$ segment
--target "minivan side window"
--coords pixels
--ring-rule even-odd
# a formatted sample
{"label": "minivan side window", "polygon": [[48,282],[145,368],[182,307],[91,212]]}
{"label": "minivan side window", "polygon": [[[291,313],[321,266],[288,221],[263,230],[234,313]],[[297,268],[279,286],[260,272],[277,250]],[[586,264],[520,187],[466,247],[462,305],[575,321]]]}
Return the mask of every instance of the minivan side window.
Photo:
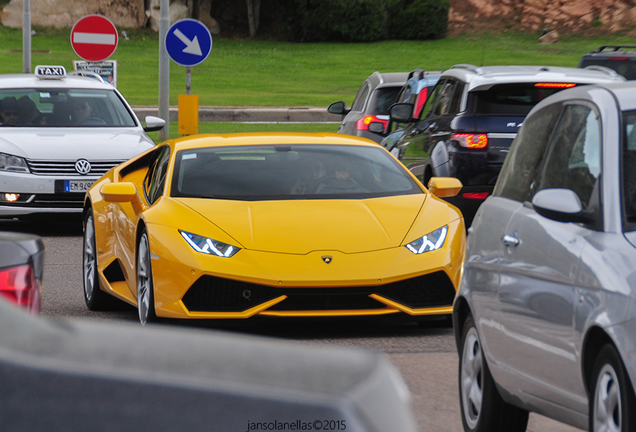
{"label": "minivan side window", "polygon": [[550,105],[534,113],[525,119],[523,125],[511,146],[510,151],[505,161],[493,193],[493,195],[507,198],[522,202],[531,201],[536,187],[535,180],[538,176],[540,168],[554,128],[562,108],[562,103]]}
{"label": "minivan side window", "polygon": [[552,143],[548,151],[538,186],[537,191],[550,188],[565,188],[574,191],[578,196],[584,210],[588,209],[594,188],[601,173],[601,129],[599,116],[592,108],[586,105],[572,104],[565,107],[559,122],[554,132]]}

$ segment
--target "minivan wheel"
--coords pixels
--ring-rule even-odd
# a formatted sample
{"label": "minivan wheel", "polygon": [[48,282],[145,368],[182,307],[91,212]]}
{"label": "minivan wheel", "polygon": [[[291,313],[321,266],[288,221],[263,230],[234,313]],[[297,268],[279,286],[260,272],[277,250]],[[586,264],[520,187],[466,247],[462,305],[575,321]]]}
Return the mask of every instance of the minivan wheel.
{"label": "minivan wheel", "polygon": [[521,432],[526,431],[529,413],[525,410],[506,403],[501,397],[497,390],[483,353],[479,336],[473,318],[469,315],[465,321],[462,333],[461,346],[462,347],[459,365],[459,391],[462,422],[466,432]]}
{"label": "minivan wheel", "polygon": [[636,426],[636,400],[634,392],[622,362],[618,353],[613,345],[607,343],[600,351],[593,369],[593,390],[589,399],[589,430],[595,432],[625,432],[634,430]]}

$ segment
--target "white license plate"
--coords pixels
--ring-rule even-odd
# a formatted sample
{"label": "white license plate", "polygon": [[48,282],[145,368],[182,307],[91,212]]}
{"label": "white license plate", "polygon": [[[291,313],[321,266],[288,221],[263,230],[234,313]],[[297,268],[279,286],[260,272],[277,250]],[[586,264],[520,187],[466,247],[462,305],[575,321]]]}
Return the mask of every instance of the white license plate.
{"label": "white license plate", "polygon": [[93,185],[94,181],[75,181],[65,180],[64,183],[64,192],[79,193],[85,193]]}

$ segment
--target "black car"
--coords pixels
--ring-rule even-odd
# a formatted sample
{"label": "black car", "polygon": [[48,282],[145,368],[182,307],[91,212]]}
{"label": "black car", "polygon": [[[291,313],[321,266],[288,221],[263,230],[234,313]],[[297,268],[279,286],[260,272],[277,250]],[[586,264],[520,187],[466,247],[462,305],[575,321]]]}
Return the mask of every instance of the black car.
{"label": "black car", "polygon": [[456,65],[442,74],[418,118],[412,119],[413,104],[396,104],[390,109],[391,121],[409,124],[390,150],[426,185],[433,176],[456,177],[462,182],[463,188],[456,197],[445,198],[451,203],[459,207],[464,215],[466,225],[470,226],[478,207],[492,191],[509,148],[525,118],[534,105],[555,92],[582,84],[624,81],[623,77],[606,68],[598,67],[594,70],[571,68],[531,66],[501,66],[479,67],[471,65]]}
{"label": "black car", "polygon": [[375,72],[364,81],[358,92],[350,109],[346,108],[345,102],[341,101],[333,103],[328,107],[328,112],[345,116],[337,132],[371,139],[378,143],[384,138],[383,134],[389,121],[389,109],[395,102],[398,94],[409,77],[409,73],[385,73]]}
{"label": "black car", "polygon": [[636,80],[636,46],[632,45],[605,45],[584,55],[580,61],[578,67],[583,68],[591,66],[603,66],[614,70],[628,80]]}
{"label": "black car", "polygon": [[39,314],[41,310],[41,286],[43,270],[44,246],[40,237],[32,234],[9,232],[0,232],[0,297],[15,305],[19,306],[34,314]]}

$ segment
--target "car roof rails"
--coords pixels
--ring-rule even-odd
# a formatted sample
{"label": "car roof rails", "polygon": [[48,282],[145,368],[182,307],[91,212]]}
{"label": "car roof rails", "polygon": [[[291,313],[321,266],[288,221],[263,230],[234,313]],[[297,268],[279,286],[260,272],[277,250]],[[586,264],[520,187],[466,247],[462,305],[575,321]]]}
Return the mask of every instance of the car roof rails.
{"label": "car roof rails", "polygon": [[591,52],[598,53],[599,53],[607,49],[612,51],[615,52],[621,49],[626,48],[631,48],[636,49],[636,45],[604,45],[595,50]]}
{"label": "car roof rails", "polygon": [[103,83],[105,82],[102,77],[98,74],[94,72],[88,71],[71,71],[66,75],[73,76],[79,76],[91,78],[96,79]]}
{"label": "car roof rails", "polygon": [[416,78],[422,80],[425,76],[425,73],[423,69],[417,68],[415,69],[409,73],[407,81],[409,79],[410,79],[415,76],[418,77]]}
{"label": "car roof rails", "polygon": [[604,66],[598,65],[589,65],[584,68],[584,69],[597,71],[602,72],[612,77],[615,77],[619,75],[616,71],[610,68]]}
{"label": "car roof rails", "polygon": [[482,69],[472,64],[456,64],[451,67],[451,69],[464,69],[472,72],[479,75],[483,73]]}

